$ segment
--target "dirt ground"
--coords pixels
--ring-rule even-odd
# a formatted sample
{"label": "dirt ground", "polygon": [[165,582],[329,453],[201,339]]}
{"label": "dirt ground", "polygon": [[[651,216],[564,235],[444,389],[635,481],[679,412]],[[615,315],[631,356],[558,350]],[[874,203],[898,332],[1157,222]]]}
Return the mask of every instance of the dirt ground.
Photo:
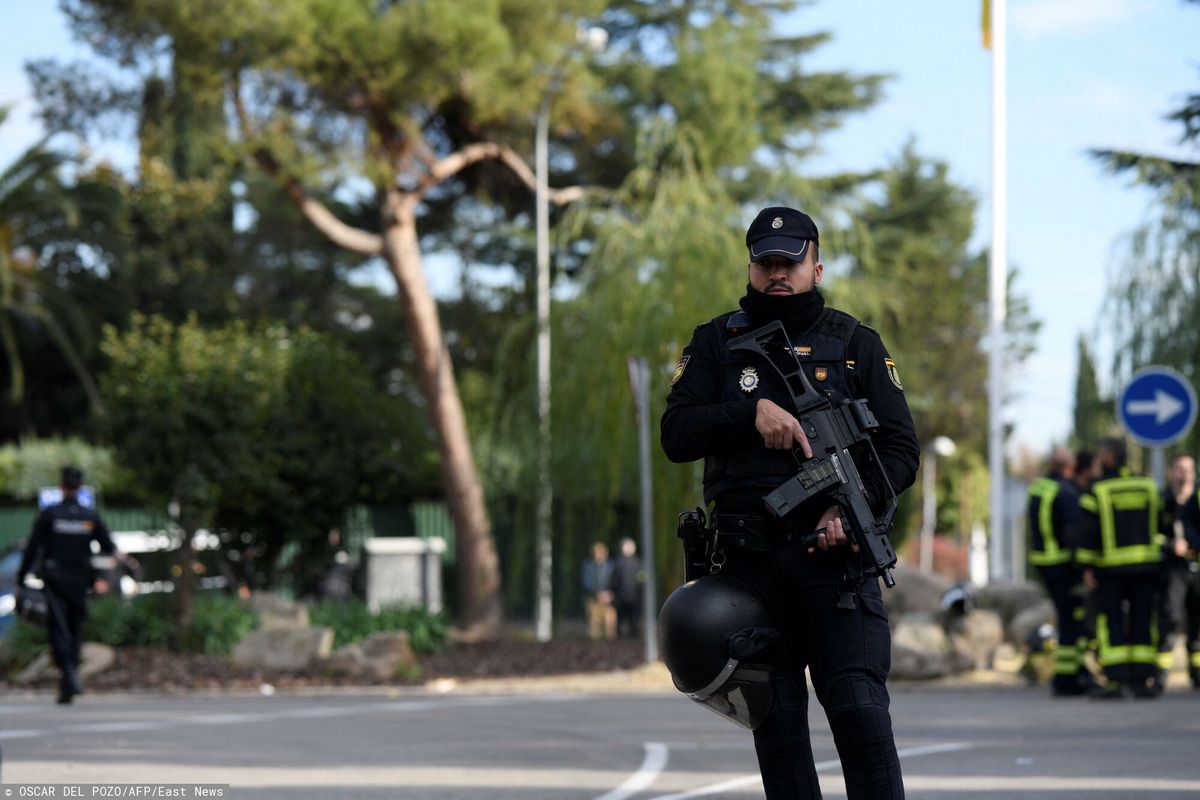
{"label": "dirt ground", "polygon": [[[543,643],[521,639],[504,639],[491,642],[453,644],[440,653],[419,657],[420,672],[408,678],[382,681],[377,685],[428,686],[449,689],[467,683],[510,681],[515,678],[609,675],[643,683],[646,677],[629,677],[630,672],[644,671],[644,642],[640,639],[623,639],[611,642],[599,642],[576,638],[563,638]],[[165,649],[132,647],[117,649],[115,665],[85,681],[87,690],[100,692],[256,689],[266,685],[279,689],[297,689],[326,686],[363,685],[371,682],[338,675],[318,667],[296,672],[284,672],[235,668],[228,658],[186,653],[173,653]],[[658,670],[650,669],[655,683],[661,683],[666,671],[658,665]],[[51,688],[57,684],[50,678],[27,688]],[[8,690],[19,688],[0,680],[0,688]]]}

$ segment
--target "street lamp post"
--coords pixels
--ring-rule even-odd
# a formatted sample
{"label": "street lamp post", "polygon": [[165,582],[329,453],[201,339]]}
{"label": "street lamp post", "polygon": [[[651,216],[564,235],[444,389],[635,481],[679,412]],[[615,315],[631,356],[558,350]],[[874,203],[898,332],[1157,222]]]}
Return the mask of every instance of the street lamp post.
{"label": "street lamp post", "polygon": [[948,436],[937,436],[927,449],[927,457],[922,465],[922,499],[923,503],[919,566],[920,572],[924,574],[932,574],[933,562],[933,540],[935,531],[937,510],[936,485],[936,467],[937,457],[952,457],[956,451],[956,444]]}
{"label": "street lamp post", "polygon": [[536,305],[537,327],[537,391],[538,437],[536,524],[537,599],[536,610],[536,637],[538,641],[548,641],[552,636],[552,577],[553,573],[552,526],[553,493],[551,483],[551,421],[550,416],[551,394],[550,362],[551,346],[550,317],[550,266],[548,188],[548,139],[550,111],[561,80],[562,71],[569,57],[581,47],[592,52],[601,52],[607,43],[607,32],[597,27],[581,28],[577,32],[576,42],[563,55],[552,70],[540,102],[535,129],[535,205],[537,296]]}

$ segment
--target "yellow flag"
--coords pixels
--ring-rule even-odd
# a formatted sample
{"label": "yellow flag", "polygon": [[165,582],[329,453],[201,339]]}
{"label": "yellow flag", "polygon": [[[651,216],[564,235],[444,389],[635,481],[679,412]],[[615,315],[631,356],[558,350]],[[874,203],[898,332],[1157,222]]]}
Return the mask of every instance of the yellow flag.
{"label": "yellow flag", "polygon": [[991,48],[991,0],[982,0],[982,11],[981,20],[982,40],[984,48],[990,50]]}

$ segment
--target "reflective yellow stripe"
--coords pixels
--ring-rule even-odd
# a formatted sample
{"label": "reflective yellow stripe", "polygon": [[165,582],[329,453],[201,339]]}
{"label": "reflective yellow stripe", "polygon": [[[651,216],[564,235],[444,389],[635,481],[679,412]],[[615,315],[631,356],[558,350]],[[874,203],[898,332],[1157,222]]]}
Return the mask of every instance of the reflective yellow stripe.
{"label": "reflective yellow stripe", "polygon": [[1078,671],[1080,664],[1080,654],[1075,650],[1069,647],[1060,647],[1055,651],[1054,670],[1054,674],[1064,674],[1068,675],[1073,674]]}
{"label": "reflective yellow stripe", "polygon": [[1190,653],[1189,660],[1190,666],[1194,668],[1200,668],[1200,651]]}
{"label": "reflective yellow stripe", "polygon": [[1031,547],[1029,557],[1030,563],[1035,566],[1049,566],[1067,563],[1070,559],[1070,554],[1061,550],[1053,527],[1053,504],[1060,490],[1060,486],[1058,482],[1050,478],[1043,477],[1035,480],[1030,486],[1028,496],[1031,502],[1033,498],[1039,498],[1037,525],[1042,547],[1041,551]]}
{"label": "reflective yellow stripe", "polygon": [[[1161,550],[1157,543],[1159,537],[1157,532],[1160,498],[1157,487],[1151,479],[1128,476],[1126,471],[1122,476],[1098,481],[1092,487],[1091,502],[1096,508],[1088,508],[1084,501],[1088,496],[1081,497],[1080,506],[1098,513],[1101,536],[1101,552],[1090,551],[1088,555],[1079,559],[1081,563],[1094,564],[1101,567],[1110,567],[1149,563],[1156,563],[1161,560]],[[1116,509],[1127,511],[1145,511],[1148,542],[1142,544],[1121,546],[1117,545],[1114,513]]]}
{"label": "reflective yellow stripe", "polygon": [[1157,652],[1156,648],[1150,645],[1134,645],[1129,648],[1130,652],[1130,663],[1155,665],[1157,661]]}
{"label": "reflective yellow stripe", "polygon": [[1168,670],[1172,668],[1174,659],[1173,658],[1173,653],[1169,651],[1164,652],[1159,652],[1157,658],[1157,666],[1163,670]]}
{"label": "reflective yellow stripe", "polygon": [[1112,647],[1107,647],[1101,646],[1099,660],[1101,665],[1105,667],[1133,663],[1133,659],[1130,647],[1126,646]]}

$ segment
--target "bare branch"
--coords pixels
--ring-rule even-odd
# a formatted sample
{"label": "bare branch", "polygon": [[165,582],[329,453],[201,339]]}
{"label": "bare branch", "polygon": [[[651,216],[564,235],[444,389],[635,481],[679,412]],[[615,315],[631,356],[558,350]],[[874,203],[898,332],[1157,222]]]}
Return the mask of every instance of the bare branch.
{"label": "bare branch", "polygon": [[[487,159],[498,159],[508,167],[530,189],[536,188],[536,177],[533,170],[523,158],[510,147],[491,142],[482,142],[469,145],[433,164],[427,177],[423,182],[422,191],[440,183],[469,166]],[[595,190],[588,187],[572,186],[558,189],[549,189],[547,196],[549,201],[557,205],[564,205],[582,198]]]}
{"label": "bare branch", "polygon": [[[335,244],[351,251],[366,255],[375,255],[382,252],[383,240],[381,236],[346,224],[336,217],[323,203],[309,195],[299,180],[288,174],[265,146],[254,148],[253,157],[262,169],[281,183],[288,195],[304,216],[318,231]],[[232,88],[233,102],[243,139],[249,143],[252,139],[248,115],[240,93],[240,81],[235,74]]]}

